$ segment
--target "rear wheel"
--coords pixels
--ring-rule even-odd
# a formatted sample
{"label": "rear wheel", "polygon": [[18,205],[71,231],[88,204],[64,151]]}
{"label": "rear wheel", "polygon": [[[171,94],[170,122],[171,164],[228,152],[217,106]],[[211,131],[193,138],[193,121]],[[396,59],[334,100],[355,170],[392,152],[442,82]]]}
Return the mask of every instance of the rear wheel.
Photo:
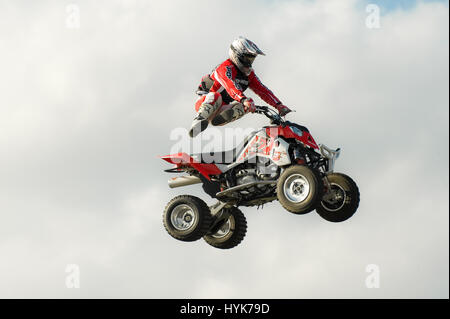
{"label": "rear wheel", "polygon": [[330,189],[324,194],[320,203],[317,207],[316,210],[319,215],[326,220],[332,222],[341,222],[350,218],[356,211],[359,205],[360,197],[359,189],[354,181],[349,176],[338,173],[333,173],[327,176],[330,187]]}
{"label": "rear wheel", "polygon": [[277,183],[277,196],[280,203],[285,209],[294,214],[305,214],[314,210],[322,194],[322,183],[319,174],[307,166],[295,165],[286,169],[281,175]]}
{"label": "rear wheel", "polygon": [[244,238],[246,234],[247,228],[247,224],[246,219],[243,213],[236,207],[231,207],[233,208],[229,208],[229,216],[224,220],[220,222],[217,226],[212,229],[210,233],[203,237],[206,242],[210,245],[217,248],[224,249],[229,249],[234,247],[240,244]]}
{"label": "rear wheel", "polygon": [[199,198],[188,195],[182,195],[174,198],[166,205],[163,216],[163,221],[166,231],[174,238],[183,241],[194,241],[200,239],[208,232],[213,220],[209,208],[205,202]]}

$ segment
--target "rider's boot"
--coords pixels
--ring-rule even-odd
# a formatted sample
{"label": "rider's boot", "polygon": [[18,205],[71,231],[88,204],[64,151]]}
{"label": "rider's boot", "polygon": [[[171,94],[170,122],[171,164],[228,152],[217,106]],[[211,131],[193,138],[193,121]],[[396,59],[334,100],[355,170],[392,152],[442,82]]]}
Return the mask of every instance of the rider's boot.
{"label": "rider's boot", "polygon": [[220,126],[234,121],[245,115],[245,111],[243,106],[242,104],[237,102],[230,108],[220,113],[212,119],[211,124],[215,126]]}
{"label": "rider's boot", "polygon": [[198,135],[198,134],[206,129],[209,123],[209,117],[213,114],[215,110],[213,105],[208,104],[204,103],[205,104],[202,104],[198,110],[197,116],[194,118],[193,122],[189,131],[189,135],[190,137],[194,137]]}

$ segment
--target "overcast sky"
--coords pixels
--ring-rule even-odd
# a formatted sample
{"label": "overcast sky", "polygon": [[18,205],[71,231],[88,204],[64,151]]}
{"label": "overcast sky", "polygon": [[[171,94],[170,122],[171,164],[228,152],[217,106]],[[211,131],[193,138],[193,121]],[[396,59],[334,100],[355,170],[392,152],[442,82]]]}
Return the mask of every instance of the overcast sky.
{"label": "overcast sky", "polygon": [[[387,1],[220,1],[11,1],[0,1],[0,297],[20,297],[223,298],[449,298],[449,180],[448,1],[404,1],[398,6],[387,5]],[[254,66],[259,77],[284,103],[297,111],[288,118],[308,127],[318,143],[343,149],[335,169],[353,177],[360,187],[361,205],[353,218],[337,225],[321,219],[315,212],[301,217],[287,212],[275,201],[262,209],[242,208],[248,220],[248,234],[240,246],[224,252],[202,242],[184,243],[171,238],[163,228],[161,216],[166,203],[177,194],[191,194],[213,203],[198,185],[170,190],[167,185],[168,174],[161,171],[171,166],[156,157],[170,152],[170,133],[174,128],[189,127],[194,116],[195,89],[201,76],[226,58],[230,42],[240,34],[253,40],[267,55],[256,59]],[[380,28],[368,28],[366,6],[370,2],[381,4]],[[80,266],[80,289],[66,288],[67,264]],[[380,288],[366,288],[366,265],[376,264],[380,271]],[[264,117],[249,115],[228,127],[258,127],[267,123]],[[79,18],[72,16],[79,9]]]}

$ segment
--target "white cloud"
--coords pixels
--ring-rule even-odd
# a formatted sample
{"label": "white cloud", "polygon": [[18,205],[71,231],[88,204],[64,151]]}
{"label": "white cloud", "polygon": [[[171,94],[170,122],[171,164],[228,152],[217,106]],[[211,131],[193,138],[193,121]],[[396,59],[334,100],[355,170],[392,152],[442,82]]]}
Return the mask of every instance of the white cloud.
{"label": "white cloud", "polygon": [[[365,28],[366,11],[353,1],[244,2],[233,2],[227,7],[215,1],[192,3],[177,1],[152,3],[137,1],[79,1],[81,29],[67,29],[65,4],[3,2],[0,12],[0,85],[4,88],[0,101],[0,208],[2,219],[0,226],[0,297],[150,297],[154,298],[219,297],[307,298],[312,297],[407,297],[448,297],[448,8],[442,3],[420,3],[412,10],[391,12],[381,17],[381,29]],[[193,116],[194,90],[200,77],[225,58],[230,39],[241,34],[253,39],[268,54],[254,62],[261,79],[287,104],[298,110],[291,118],[309,127],[318,141],[344,149],[336,168],[354,177],[361,189],[361,206],[355,217],[340,225],[324,222],[318,215],[296,216],[283,211],[278,203],[269,204],[263,211],[244,208],[250,228],[243,243],[231,251],[217,251],[203,242],[183,243],[171,239],[162,228],[161,215],[167,200],[180,193],[190,193],[211,202],[197,186],[173,190],[167,187],[166,165],[155,156],[170,151],[169,131],[174,127],[188,127]],[[76,291],[64,288],[66,264],[80,263],[82,288]],[[381,289],[371,290],[364,287],[366,264],[380,265]],[[263,125],[266,119],[248,115],[229,127]]]}

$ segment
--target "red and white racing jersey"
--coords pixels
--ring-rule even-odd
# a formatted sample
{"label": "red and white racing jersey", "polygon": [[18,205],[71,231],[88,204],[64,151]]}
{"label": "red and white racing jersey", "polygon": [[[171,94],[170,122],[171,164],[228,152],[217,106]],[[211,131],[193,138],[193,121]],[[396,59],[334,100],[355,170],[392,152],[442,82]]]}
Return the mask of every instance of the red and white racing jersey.
{"label": "red and white racing jersey", "polygon": [[261,82],[252,69],[250,74],[247,76],[236,67],[230,59],[228,59],[217,67],[216,67],[210,76],[214,83],[210,89],[210,92],[217,92],[221,94],[224,104],[228,104],[234,100],[241,102],[246,97],[243,92],[248,88],[249,88],[259,96],[263,100],[270,105],[274,107],[281,104],[281,101]]}

